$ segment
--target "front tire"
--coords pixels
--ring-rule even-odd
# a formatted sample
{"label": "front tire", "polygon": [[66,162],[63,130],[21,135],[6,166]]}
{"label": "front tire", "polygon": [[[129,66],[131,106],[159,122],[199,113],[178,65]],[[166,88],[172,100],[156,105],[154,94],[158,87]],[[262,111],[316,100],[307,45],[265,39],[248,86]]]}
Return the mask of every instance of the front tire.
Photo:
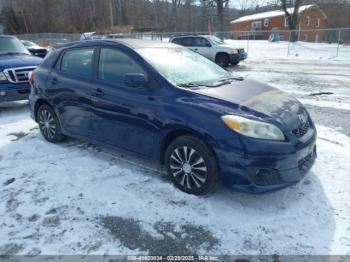
{"label": "front tire", "polygon": [[58,143],[63,141],[64,137],[61,132],[61,127],[57,117],[55,113],[52,108],[45,104],[41,105],[37,112],[37,119],[41,133],[46,140],[52,143]]}
{"label": "front tire", "polygon": [[219,181],[219,176],[216,158],[208,146],[199,139],[192,136],[183,136],[174,140],[168,147],[165,154],[165,164],[167,171],[176,187],[187,193],[197,195],[204,195],[215,190]]}
{"label": "front tire", "polygon": [[219,66],[224,67],[228,67],[229,63],[229,58],[227,54],[221,53],[217,55],[215,61]]}

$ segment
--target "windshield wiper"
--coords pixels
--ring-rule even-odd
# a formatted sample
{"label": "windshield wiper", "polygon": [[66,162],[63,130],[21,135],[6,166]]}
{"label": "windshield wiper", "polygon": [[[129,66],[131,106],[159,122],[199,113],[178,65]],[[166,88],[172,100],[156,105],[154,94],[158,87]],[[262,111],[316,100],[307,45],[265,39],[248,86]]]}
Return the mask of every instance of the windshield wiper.
{"label": "windshield wiper", "polygon": [[242,81],[245,79],[243,77],[239,76],[233,76],[229,77],[226,77],[219,80],[220,81],[226,81],[231,80]]}
{"label": "windshield wiper", "polygon": [[238,81],[242,81],[245,79],[242,77],[236,77],[232,76],[234,77],[226,77],[219,79],[216,81],[206,85],[208,87],[217,87],[225,85],[228,85],[232,83],[231,79],[232,80]]}
{"label": "windshield wiper", "polygon": [[237,76],[232,76],[228,77],[224,77],[215,81],[207,82],[193,82],[176,84],[180,87],[195,89],[199,89],[201,87],[206,87],[213,88],[225,85],[228,85],[232,83],[232,80],[239,81],[243,81],[244,79],[243,77]]}
{"label": "windshield wiper", "polygon": [[188,83],[181,83],[177,84],[177,86],[187,88],[195,89],[200,87],[204,85],[202,85],[196,83],[190,82]]}

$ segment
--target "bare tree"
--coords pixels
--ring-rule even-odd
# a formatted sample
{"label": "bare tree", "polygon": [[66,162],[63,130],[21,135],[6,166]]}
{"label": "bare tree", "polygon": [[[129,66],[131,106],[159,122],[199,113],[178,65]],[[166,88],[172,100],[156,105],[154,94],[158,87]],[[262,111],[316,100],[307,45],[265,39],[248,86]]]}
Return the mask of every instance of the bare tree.
{"label": "bare tree", "polygon": [[224,31],[225,29],[225,16],[224,12],[228,5],[230,1],[231,0],[201,0],[201,1],[204,5],[208,7],[212,7],[216,8],[216,12],[218,17],[219,25],[219,31]]}
{"label": "bare tree", "polygon": [[300,18],[299,7],[303,4],[303,0],[279,0],[282,8],[288,21],[288,26],[289,30],[292,30],[290,34],[290,41],[295,42],[293,41],[297,41],[297,34],[296,30],[298,26]]}
{"label": "bare tree", "polygon": [[258,0],[240,0],[239,3],[239,12],[241,16],[245,16],[249,10],[252,10],[258,6],[259,2]]}
{"label": "bare tree", "polygon": [[[288,26],[290,30],[296,30],[299,22],[300,17],[299,14],[299,7],[302,5],[303,1],[304,0],[280,0],[282,9],[283,9],[288,20]],[[290,8],[291,6],[291,10]]]}
{"label": "bare tree", "polygon": [[177,24],[178,10],[183,3],[183,0],[171,0],[172,5],[171,10],[171,24],[170,26],[173,30],[175,33],[177,30]]}
{"label": "bare tree", "polygon": [[5,28],[5,32],[14,34],[29,33],[38,33],[49,32],[56,33],[70,32],[77,33],[90,31],[111,32],[123,32],[132,28],[148,30],[161,28],[165,30],[176,31],[195,30],[194,25],[197,18],[195,14],[199,14],[201,6],[197,5],[197,0],[100,0],[0,0],[3,4],[3,10],[2,15]]}

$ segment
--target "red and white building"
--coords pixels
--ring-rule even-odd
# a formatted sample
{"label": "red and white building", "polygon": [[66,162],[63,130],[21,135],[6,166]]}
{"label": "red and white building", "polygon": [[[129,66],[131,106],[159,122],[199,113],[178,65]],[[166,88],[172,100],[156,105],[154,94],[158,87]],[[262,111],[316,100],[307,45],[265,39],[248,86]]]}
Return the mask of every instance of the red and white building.
{"label": "red and white building", "polygon": [[[231,30],[235,38],[246,38],[248,34],[242,31],[251,31],[256,39],[268,39],[268,38],[272,31],[278,31],[280,35],[281,40],[288,40],[289,33],[288,30],[288,20],[283,10],[278,10],[274,11],[270,11],[242,17],[231,22]],[[319,6],[314,4],[310,5],[305,5],[300,7],[299,10],[300,19],[298,27],[298,38],[300,41],[315,42],[322,42],[324,38],[325,34],[323,30],[326,26],[327,17],[325,13],[321,10]],[[288,13],[293,13],[294,9],[290,8]]]}

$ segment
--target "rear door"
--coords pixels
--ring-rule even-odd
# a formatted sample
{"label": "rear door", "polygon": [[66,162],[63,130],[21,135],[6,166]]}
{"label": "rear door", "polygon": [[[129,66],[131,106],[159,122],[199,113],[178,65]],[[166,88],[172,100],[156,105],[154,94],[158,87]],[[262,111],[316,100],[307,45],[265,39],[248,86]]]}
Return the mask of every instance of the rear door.
{"label": "rear door", "polygon": [[58,111],[63,129],[73,135],[88,136],[90,132],[89,123],[90,125],[91,109],[91,86],[90,84],[93,77],[93,72],[92,68],[95,52],[95,48],[91,47],[86,48],[75,48],[66,50],[61,56],[59,61],[54,70],[50,74],[48,81],[49,88],[47,88],[48,95],[52,100],[53,105]]}
{"label": "rear door", "polygon": [[[156,88],[158,83],[152,81],[150,74],[130,55],[121,49],[108,47],[101,48],[97,68],[97,80],[92,82],[92,99],[93,113],[91,122],[93,131],[96,137],[102,142],[128,150],[137,153],[148,156],[153,156],[155,143],[160,127],[160,122],[158,118],[158,114],[160,107],[160,89]],[[129,87],[124,84],[124,75],[134,73],[143,74],[148,77],[151,89],[143,87]]]}

